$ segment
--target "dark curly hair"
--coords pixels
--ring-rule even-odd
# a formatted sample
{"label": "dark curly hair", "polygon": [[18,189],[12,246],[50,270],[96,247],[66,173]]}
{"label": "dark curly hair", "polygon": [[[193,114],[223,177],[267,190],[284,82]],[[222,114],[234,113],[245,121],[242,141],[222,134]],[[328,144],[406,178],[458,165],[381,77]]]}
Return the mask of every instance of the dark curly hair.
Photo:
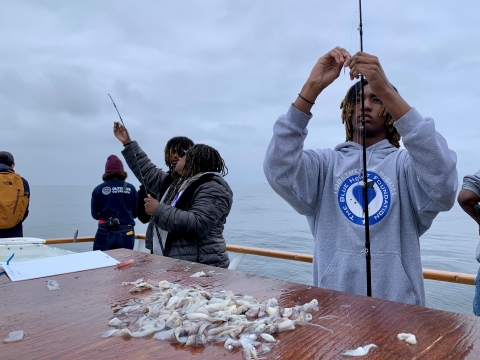
{"label": "dark curly hair", "polygon": [[[361,88],[361,81],[357,81],[348,91],[340,106],[342,112],[341,116],[342,122],[345,126],[346,134],[346,141],[353,141],[354,127],[352,121],[352,116]],[[386,109],[383,105],[378,116],[385,116],[387,132],[387,139],[392,145],[398,148],[401,147],[399,143],[401,136],[393,125],[394,120],[390,113]],[[364,80],[364,85],[368,84],[368,80]],[[397,89],[392,85],[396,92],[398,93]]]}
{"label": "dark curly hair", "polygon": [[169,169],[173,172],[171,161],[171,159],[174,153],[179,154],[180,150],[184,150],[186,151],[190,149],[195,144],[192,140],[187,137],[177,136],[179,137],[174,137],[169,140],[166,145],[164,150],[165,162]]}

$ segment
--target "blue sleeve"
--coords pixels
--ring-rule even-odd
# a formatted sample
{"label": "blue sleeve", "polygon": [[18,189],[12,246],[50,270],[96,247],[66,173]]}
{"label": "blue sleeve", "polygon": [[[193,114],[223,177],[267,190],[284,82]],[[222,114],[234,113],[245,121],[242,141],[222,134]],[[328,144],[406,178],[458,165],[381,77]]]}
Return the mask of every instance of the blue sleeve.
{"label": "blue sleeve", "polygon": [[132,203],[131,201],[132,214],[133,218],[137,218],[138,215],[137,212],[138,195],[137,191],[133,185],[130,185],[132,192]]}
{"label": "blue sleeve", "polygon": [[97,209],[97,189],[95,188],[92,193],[91,204],[91,213],[92,217],[96,220],[100,220]]}

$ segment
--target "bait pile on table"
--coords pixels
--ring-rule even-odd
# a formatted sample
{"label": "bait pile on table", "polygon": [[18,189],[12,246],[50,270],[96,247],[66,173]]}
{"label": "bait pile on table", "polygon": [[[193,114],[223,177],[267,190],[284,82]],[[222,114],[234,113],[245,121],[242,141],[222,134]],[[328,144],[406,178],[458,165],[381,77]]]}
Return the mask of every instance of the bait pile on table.
{"label": "bait pile on table", "polygon": [[154,334],[153,338],[193,346],[204,346],[209,342],[224,342],[224,346],[229,352],[242,347],[245,359],[256,359],[258,355],[268,353],[277,342],[273,336],[281,332],[294,330],[296,326],[307,324],[313,317],[307,311],[318,310],[318,302],[315,298],[309,303],[288,308],[279,307],[277,300],[273,298],[261,302],[250,295],[234,295],[232,291],[209,292],[203,289],[188,288],[162,280],[157,287],[142,279],[133,282],[126,282],[121,285],[135,285],[129,292],[133,293],[149,289],[155,291],[148,296],[136,300],[136,304],[123,307],[109,323],[110,329],[101,335],[105,337],[115,336],[130,337],[143,337]]}

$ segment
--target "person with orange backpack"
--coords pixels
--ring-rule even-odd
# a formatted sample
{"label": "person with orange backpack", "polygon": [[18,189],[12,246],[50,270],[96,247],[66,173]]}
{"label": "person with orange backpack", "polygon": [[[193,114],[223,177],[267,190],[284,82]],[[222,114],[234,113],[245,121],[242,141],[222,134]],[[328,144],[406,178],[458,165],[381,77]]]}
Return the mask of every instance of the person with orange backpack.
{"label": "person with orange backpack", "polygon": [[13,170],[15,166],[14,157],[10,152],[4,151],[0,151],[0,238],[23,237],[23,222],[29,214],[28,206],[29,208],[30,191],[28,182]]}

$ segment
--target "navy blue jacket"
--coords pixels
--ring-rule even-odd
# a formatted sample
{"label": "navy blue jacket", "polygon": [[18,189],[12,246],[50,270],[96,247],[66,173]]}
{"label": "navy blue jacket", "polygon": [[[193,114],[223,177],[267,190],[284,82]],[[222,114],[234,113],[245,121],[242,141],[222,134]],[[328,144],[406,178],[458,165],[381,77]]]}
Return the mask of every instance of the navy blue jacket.
{"label": "navy blue jacket", "polygon": [[[0,238],[19,237],[23,237],[23,227],[22,222],[27,218],[29,211],[28,205],[23,219],[23,220],[15,226],[11,228],[7,229],[0,229]],[[0,163],[0,172],[15,172],[12,168],[6,165]],[[22,177],[23,184],[24,188],[24,191],[27,195],[30,199],[30,191],[28,182]]]}
{"label": "navy blue jacket", "polygon": [[134,217],[135,219],[137,216],[137,192],[134,186],[126,182],[126,189],[123,195],[123,187],[125,182],[122,180],[109,180],[95,187],[92,193],[91,206],[91,214],[94,219],[107,221],[110,217],[117,218],[120,222],[121,225],[135,225]]}

